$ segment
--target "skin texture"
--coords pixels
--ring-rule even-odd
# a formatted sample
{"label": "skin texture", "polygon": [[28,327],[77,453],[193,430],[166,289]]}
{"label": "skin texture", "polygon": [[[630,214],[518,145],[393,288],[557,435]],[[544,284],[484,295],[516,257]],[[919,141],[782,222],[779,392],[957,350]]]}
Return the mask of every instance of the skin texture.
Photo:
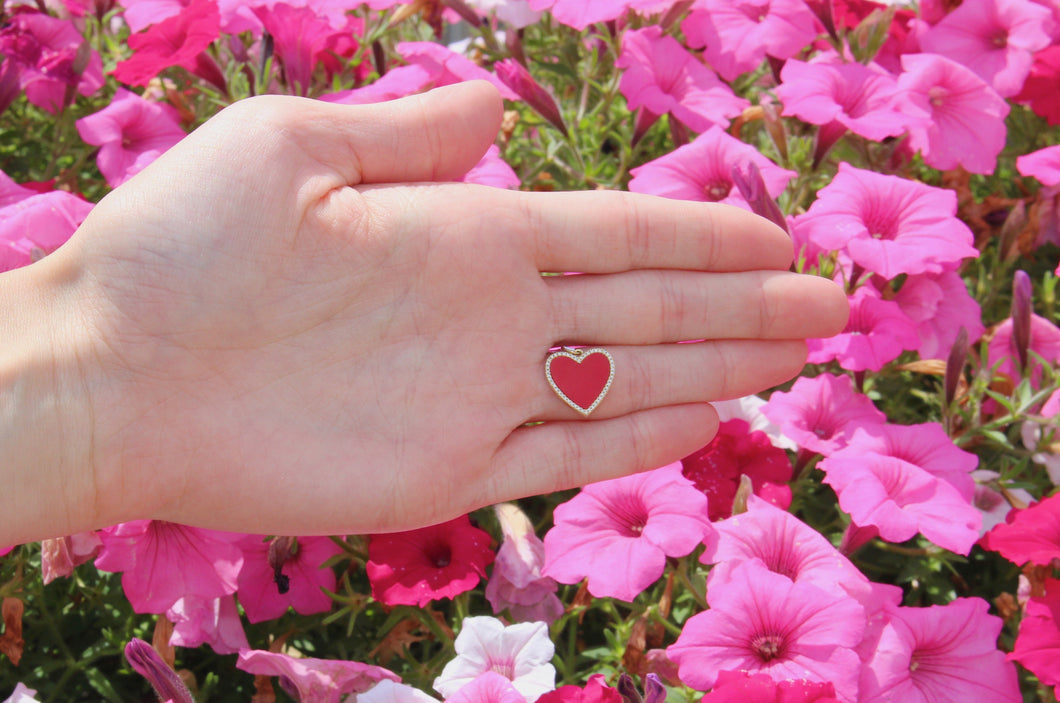
{"label": "skin texture", "polygon": [[[845,324],[846,299],[830,281],[788,273],[792,246],[780,229],[740,209],[620,193],[525,193],[454,183],[494,141],[503,104],[491,86],[475,81],[386,104],[351,107],[277,96],[254,98],[229,107],[99,204],[68,244],[35,265],[0,276],[0,331],[22,344],[0,354],[0,390],[11,400],[3,417],[20,426],[0,432],[8,481],[22,498],[0,498],[0,507],[23,517],[0,542],[45,537],[147,516],[215,528],[274,534],[372,532],[405,529],[441,521],[484,505],[657,467],[690,453],[711,439],[718,420],[708,401],[756,392],[794,376],[805,362],[805,337],[831,336]],[[616,384],[588,421],[569,408],[546,386],[544,360],[549,348],[563,343],[605,345],[615,358]],[[580,276],[541,276],[541,272],[572,272]]]}

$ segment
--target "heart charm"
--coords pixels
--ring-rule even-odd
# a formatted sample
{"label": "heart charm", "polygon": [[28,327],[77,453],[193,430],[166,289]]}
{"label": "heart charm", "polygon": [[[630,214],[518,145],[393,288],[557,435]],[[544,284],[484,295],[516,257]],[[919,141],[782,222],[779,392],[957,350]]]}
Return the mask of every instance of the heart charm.
{"label": "heart charm", "polygon": [[553,390],[564,402],[584,416],[588,416],[599,405],[610,389],[614,378],[614,363],[610,353],[601,348],[581,349],[571,349],[565,348],[549,355],[546,361],[546,377]]}

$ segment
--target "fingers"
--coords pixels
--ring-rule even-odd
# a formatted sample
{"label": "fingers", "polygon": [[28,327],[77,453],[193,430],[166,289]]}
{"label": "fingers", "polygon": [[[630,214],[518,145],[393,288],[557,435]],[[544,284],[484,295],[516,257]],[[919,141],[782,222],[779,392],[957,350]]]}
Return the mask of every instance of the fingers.
{"label": "fingers", "polygon": [[551,292],[557,344],[653,344],[698,339],[797,339],[829,337],[843,330],[850,309],[845,296],[836,284],[821,277],[781,272],[709,273],[652,270],[627,272],[602,276],[552,276],[544,279]]}
{"label": "fingers", "polygon": [[717,432],[718,420],[716,412],[706,403],[652,409],[608,420],[559,422],[517,429],[505,441],[494,456],[488,475],[493,484],[484,489],[503,500],[575,487],[665,465],[681,459],[705,445]]}
{"label": "fingers", "polygon": [[[591,415],[592,421],[615,417],[656,407],[713,401],[745,396],[782,383],[797,375],[806,362],[806,344],[800,340],[762,342],[734,340],[641,347],[607,347],[614,360],[614,376],[610,390]],[[528,406],[529,421],[574,419],[581,417],[553,392],[546,379],[543,361],[534,399]]]}

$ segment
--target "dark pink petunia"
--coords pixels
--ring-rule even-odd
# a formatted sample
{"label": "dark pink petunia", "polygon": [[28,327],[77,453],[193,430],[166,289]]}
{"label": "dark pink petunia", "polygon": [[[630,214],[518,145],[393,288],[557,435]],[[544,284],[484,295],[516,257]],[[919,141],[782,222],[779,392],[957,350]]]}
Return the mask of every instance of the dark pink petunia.
{"label": "dark pink petunia", "polygon": [[[309,7],[297,7],[282,3],[276,3],[269,7],[253,7],[253,12],[273,39],[275,56],[283,68],[287,85],[297,94],[306,95],[312,82],[313,71],[320,63],[332,60],[340,44],[349,44],[352,36],[361,26],[356,18],[349,18],[349,24],[341,28],[334,28],[327,18]],[[355,47],[350,43],[347,49]]]}
{"label": "dark pink petunia", "polygon": [[970,341],[978,340],[985,330],[979,304],[969,293],[966,283],[955,270],[949,268],[939,273],[927,273],[908,275],[894,298],[906,316],[916,324],[919,343],[916,348],[922,359],[945,359],[955,341],[962,326],[966,329]]}
{"label": "dark pink petunia", "polygon": [[861,641],[865,625],[865,610],[854,599],[827,592],[812,584],[792,581],[768,570],[756,559],[736,565],[723,579],[713,579],[706,595],[710,608],[689,618],[676,642],[667,649],[668,655],[678,664],[681,682],[700,691],[714,687],[721,671],[743,671],[766,674],[775,680],[802,680],[833,683],[839,699],[847,702],[856,700],[860,660],[853,648]]}
{"label": "dark pink petunia", "polygon": [[365,566],[375,599],[387,605],[417,605],[422,607],[433,600],[452,597],[471,589],[486,575],[486,567],[494,561],[494,554],[490,549],[491,536],[471,523],[467,515],[441,524],[406,532],[376,535],[372,536],[369,545],[369,560]]}
{"label": "dark pink petunia", "polygon": [[572,685],[562,686],[541,696],[536,703],[622,703],[623,700],[618,691],[606,684],[606,678],[601,674],[593,674],[583,687]]}
{"label": "dark pink petunia", "polygon": [[296,700],[318,703],[339,703],[348,694],[365,692],[381,680],[401,681],[397,675],[380,667],[353,661],[329,660],[306,657],[296,658],[283,653],[249,649],[240,652],[235,668],[254,674],[279,677],[284,688],[297,692]]}
{"label": "dark pink petunia", "polygon": [[780,59],[792,58],[817,37],[817,21],[804,0],[700,0],[682,23],[681,28],[693,48],[703,47],[707,63],[727,81],[732,81],[742,74],[757,68],[768,55]]}
{"label": "dark pink petunia", "polygon": [[1044,584],[1044,594],[1040,596],[1032,596],[1026,604],[1013,651],[1008,657],[1010,661],[1016,661],[1035,675],[1042,684],[1053,686],[1060,685],[1060,579],[1046,578]]}
{"label": "dark pink petunia", "polygon": [[1052,14],[1049,9],[1030,0],[965,0],[936,24],[920,34],[918,38],[923,51],[947,57],[967,67],[988,83],[1003,97],[1010,97],[1019,93],[1030,71],[1033,61],[1033,53],[1050,45],[1051,40],[1046,28],[1052,25]]}
{"label": "dark pink petunia", "polygon": [[754,674],[747,672],[738,672],[724,671],[719,674],[717,685],[708,694],[701,699],[701,703],[839,703],[835,695],[835,688],[831,683],[800,680],[776,681],[766,674]]}
{"label": "dark pink petunia", "polygon": [[807,228],[808,236],[821,248],[846,251],[853,261],[865,269],[879,274],[886,279],[892,279],[901,274],[938,273],[969,257],[978,257],[978,251],[972,246],[974,237],[969,227],[956,217],[957,197],[952,190],[932,187],[915,181],[856,168],[844,162],[830,184],[821,189],[809,210],[797,219],[801,227]]}
{"label": "dark pink petunia", "polygon": [[130,86],[146,86],[162,71],[171,66],[179,66],[223,88],[225,81],[220,70],[210,57],[203,54],[206,48],[220,36],[220,17],[215,0],[193,0],[190,4],[179,13],[152,26],[145,32],[129,36],[128,43],[133,52],[132,57],[118,63],[112,73],[117,80]]}
{"label": "dark pink petunia", "polygon": [[615,65],[623,70],[620,83],[620,90],[626,98],[630,111],[642,107],[654,115],[670,114],[693,131],[702,132],[714,125],[728,126],[730,118],[740,114],[750,104],[747,100],[737,97],[728,86],[721,82],[713,72],[687,51],[672,37],[662,35],[661,27],[652,26],[639,30],[628,30],[623,34],[621,54]]}
{"label": "dark pink petunia", "polygon": [[1036,53],[1029,74],[1020,93],[1013,97],[1014,101],[1027,105],[1037,114],[1045,119],[1052,125],[1060,124],[1060,45],[1053,45]]}
{"label": "dark pink petunia", "polygon": [[7,190],[7,204],[0,207],[0,272],[28,265],[38,258],[52,252],[68,240],[93,208],[92,204],[73,194],[65,191],[51,191],[39,193],[17,185],[18,190]]}
{"label": "dark pink petunia", "polygon": [[554,511],[554,527],[544,536],[546,563],[543,574],[563,583],[573,584],[587,578],[589,592],[596,597],[612,597],[630,601],[663,575],[667,557],[682,557],[692,552],[702,541],[713,537],[714,533],[707,516],[707,498],[681,472],[681,465],[676,463],[656,470],[592,484]]}
{"label": "dark pink petunia", "polygon": [[1007,559],[1018,565],[1029,563],[1045,566],[1060,558],[1060,493],[1033,504],[1027,508],[1010,513],[1006,523],[998,525],[984,536],[979,544],[985,549],[998,552]]}
{"label": "dark pink petunia", "polygon": [[732,175],[734,170],[752,163],[760,170],[770,196],[777,198],[796,174],[777,166],[753,147],[732,137],[715,125],[689,143],[665,155],[631,170],[632,178],[628,186],[630,191],[678,199],[709,202],[718,202],[750,209],[736,187]]}
{"label": "dark pink petunia", "polygon": [[807,450],[827,456],[847,445],[857,427],[883,424],[887,417],[878,410],[867,396],[856,392],[849,377],[823,374],[813,378],[799,377],[788,392],[775,391],[761,410],[770,420],[781,427],[782,433]]}
{"label": "dark pink petunia", "polygon": [[342,551],[329,537],[280,537],[267,541],[259,536],[249,536],[238,543],[244,554],[244,562],[238,578],[238,597],[251,624],[277,618],[292,608],[297,612],[305,615],[329,611],[333,606],[333,601],[322,589],[334,592],[336,588],[336,576],[332,569],[322,567],[327,560]]}
{"label": "dark pink petunia", "polygon": [[878,291],[871,286],[862,285],[849,297],[850,313],[847,324],[842,332],[830,338],[807,340],[809,363],[826,363],[835,359],[842,368],[855,371],[869,370],[878,371],[886,364],[895,359],[905,350],[915,349],[919,343],[915,324],[905,314],[897,303],[883,299]]}
{"label": "dark pink petunia", "polygon": [[909,142],[912,148],[919,151],[928,165],[941,170],[951,169],[960,165],[972,173],[990,174],[994,172],[998,155],[1005,146],[1007,135],[1005,120],[1010,108],[1004,99],[988,84],[964,66],[943,56],[926,54],[906,54],[902,58],[903,73],[899,77],[899,89],[905,93],[910,116],[917,119],[909,127]]}

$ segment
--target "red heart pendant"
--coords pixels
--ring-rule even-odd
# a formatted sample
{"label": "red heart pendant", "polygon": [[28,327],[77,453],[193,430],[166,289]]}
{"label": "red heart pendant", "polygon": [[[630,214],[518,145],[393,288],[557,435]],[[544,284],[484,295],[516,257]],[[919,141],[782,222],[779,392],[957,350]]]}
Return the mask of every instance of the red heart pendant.
{"label": "red heart pendant", "polygon": [[614,363],[610,353],[601,348],[583,349],[565,349],[549,354],[546,363],[546,376],[550,385],[557,395],[571,407],[586,417],[599,405],[610,389],[614,376]]}

